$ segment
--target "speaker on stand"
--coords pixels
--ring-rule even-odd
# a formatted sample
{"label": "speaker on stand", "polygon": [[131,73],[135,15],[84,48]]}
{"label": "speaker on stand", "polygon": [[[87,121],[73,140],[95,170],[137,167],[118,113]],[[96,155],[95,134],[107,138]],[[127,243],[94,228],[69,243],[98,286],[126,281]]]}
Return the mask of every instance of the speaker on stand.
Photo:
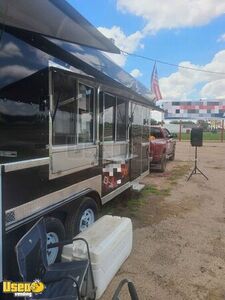
{"label": "speaker on stand", "polygon": [[[196,174],[200,174],[203,175],[208,181],[208,177],[197,167],[197,148],[203,146],[203,129],[199,127],[195,127],[197,128],[192,128],[191,132],[190,143],[191,141],[191,146],[195,147],[195,163],[194,168],[188,178],[187,180],[188,182],[192,175]],[[199,173],[196,172],[198,171]]]}
{"label": "speaker on stand", "polygon": [[203,145],[203,129],[201,128],[192,128],[191,133],[191,146],[200,147],[204,146]]}

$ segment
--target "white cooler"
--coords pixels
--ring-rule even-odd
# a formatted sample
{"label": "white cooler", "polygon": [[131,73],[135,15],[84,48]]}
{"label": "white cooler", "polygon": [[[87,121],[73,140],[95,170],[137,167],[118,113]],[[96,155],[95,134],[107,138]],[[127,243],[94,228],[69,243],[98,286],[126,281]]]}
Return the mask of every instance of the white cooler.
{"label": "white cooler", "polygon": [[[88,242],[90,250],[91,260],[95,283],[96,288],[97,286],[96,298],[99,299],[116,273],[127,258],[131,252],[133,235],[132,232],[132,224],[129,218],[115,216],[105,215],[97,221],[86,230],[75,237],[82,237]],[[84,243],[79,241],[75,241],[74,244],[64,246],[62,256],[62,261],[71,261],[74,259],[78,259],[86,257],[86,249]]]}

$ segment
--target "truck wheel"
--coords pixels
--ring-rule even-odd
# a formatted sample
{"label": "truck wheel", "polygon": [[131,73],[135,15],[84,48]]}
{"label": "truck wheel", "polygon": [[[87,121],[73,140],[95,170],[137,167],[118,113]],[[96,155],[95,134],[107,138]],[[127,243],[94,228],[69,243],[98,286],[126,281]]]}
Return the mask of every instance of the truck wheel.
{"label": "truck wheel", "polygon": [[166,162],[167,164],[166,158],[166,154],[163,154],[162,158],[161,159],[159,171],[162,172],[164,172],[166,169]]}
{"label": "truck wheel", "polygon": [[84,198],[83,198],[79,205],[73,212],[69,213],[66,219],[65,225],[66,233],[67,234],[68,238],[72,238],[79,233],[83,231],[96,221],[98,208],[96,203],[92,198],[86,197]]}
{"label": "truck wheel", "polygon": [[171,161],[173,161],[175,158],[175,149],[169,159]]}
{"label": "truck wheel", "polygon": [[[59,219],[52,217],[47,217],[46,219],[45,217],[45,222],[47,234],[47,245],[61,241],[65,240],[65,231],[64,227],[62,223]],[[62,250],[62,248],[54,247],[56,248],[47,249],[47,261],[49,265],[55,262],[60,261]]]}
{"label": "truck wheel", "polygon": [[174,147],[172,155],[170,156],[169,160],[172,160],[170,161],[174,160],[175,156],[175,149]]}

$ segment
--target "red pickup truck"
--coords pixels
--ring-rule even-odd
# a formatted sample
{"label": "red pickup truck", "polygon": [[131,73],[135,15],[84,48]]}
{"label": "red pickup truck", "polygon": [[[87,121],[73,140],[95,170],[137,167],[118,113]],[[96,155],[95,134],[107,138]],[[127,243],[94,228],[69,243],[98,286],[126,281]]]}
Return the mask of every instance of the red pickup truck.
{"label": "red pickup truck", "polygon": [[150,169],[151,169],[156,166],[158,167],[161,172],[164,172],[166,168],[166,164],[168,159],[170,160],[174,160],[175,156],[175,152],[176,142],[174,138],[176,135],[172,134],[165,128],[158,126],[151,126],[150,143],[149,156],[150,154]]}

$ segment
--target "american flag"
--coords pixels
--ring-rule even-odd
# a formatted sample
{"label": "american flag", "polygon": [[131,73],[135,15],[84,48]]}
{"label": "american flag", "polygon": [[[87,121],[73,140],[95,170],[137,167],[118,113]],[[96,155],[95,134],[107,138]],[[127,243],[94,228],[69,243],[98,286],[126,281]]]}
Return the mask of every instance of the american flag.
{"label": "american flag", "polygon": [[155,95],[155,99],[156,101],[162,99],[162,96],[160,91],[158,79],[158,75],[156,65],[156,64],[155,62],[153,69],[151,77],[151,92]]}

